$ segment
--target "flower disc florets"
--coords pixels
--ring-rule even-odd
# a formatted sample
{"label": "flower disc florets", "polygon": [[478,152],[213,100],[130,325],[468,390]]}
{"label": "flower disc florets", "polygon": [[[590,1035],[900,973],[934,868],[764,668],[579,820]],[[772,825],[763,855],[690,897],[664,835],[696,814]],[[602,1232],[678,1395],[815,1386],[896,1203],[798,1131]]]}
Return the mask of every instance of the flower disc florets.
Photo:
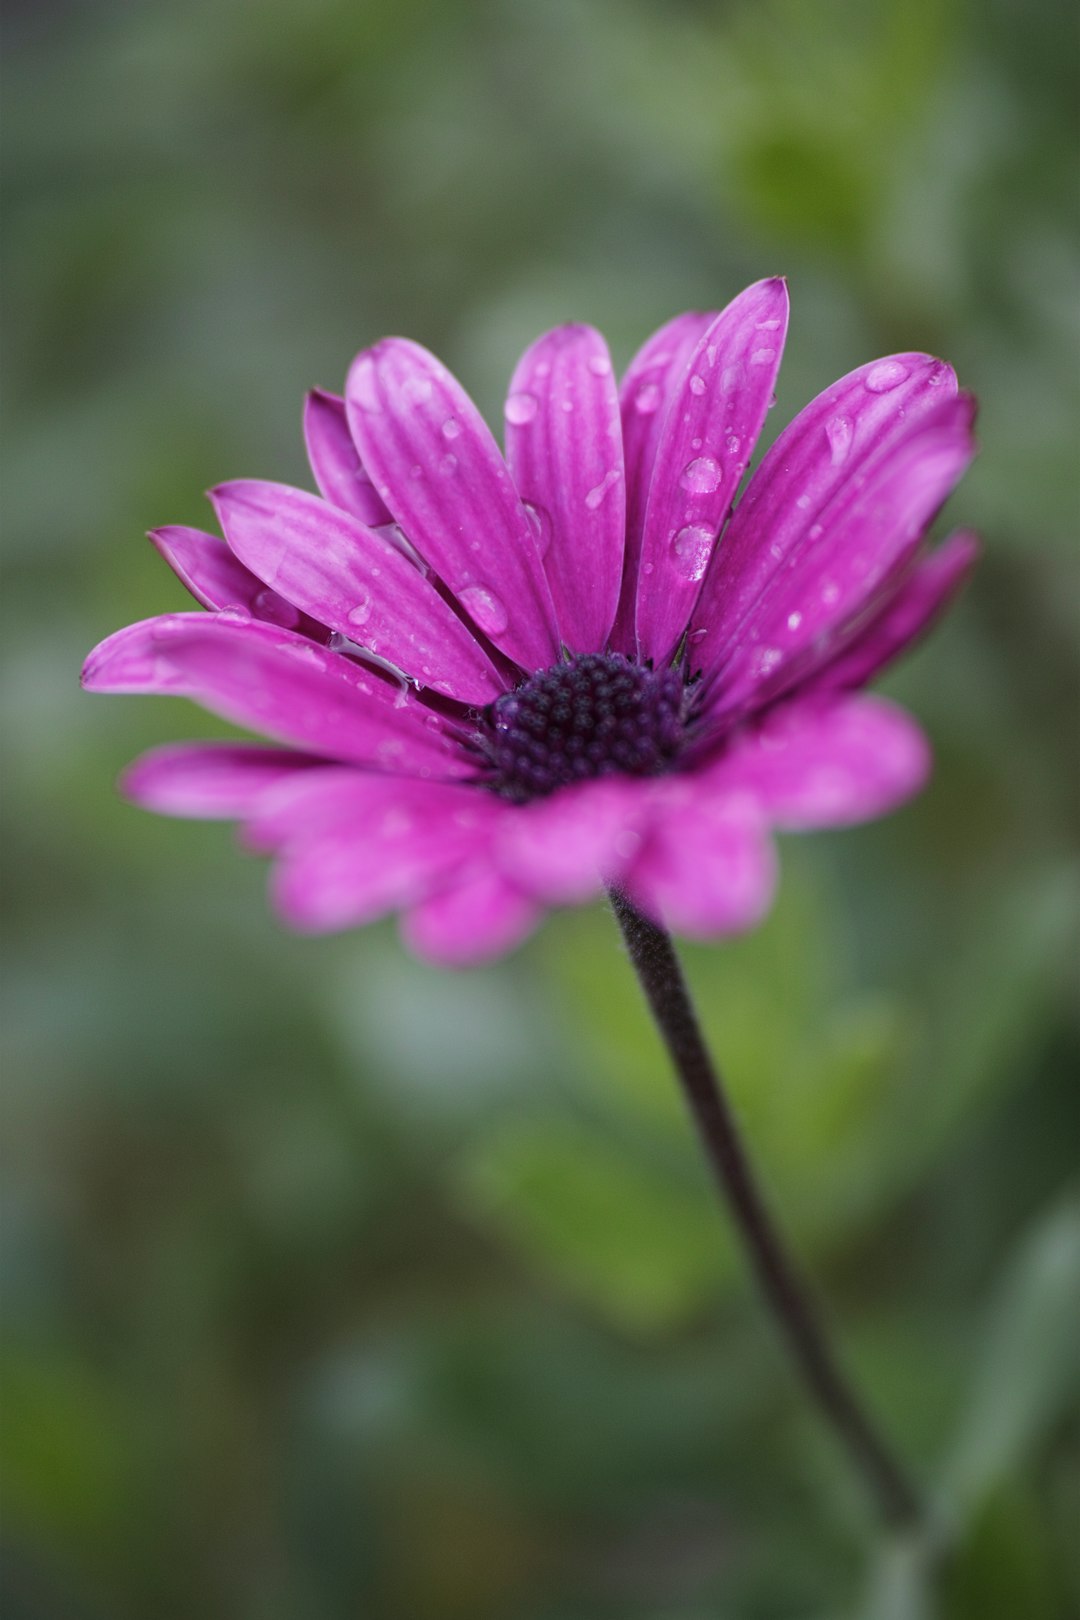
{"label": "flower disc florets", "polygon": [[667,769],[678,752],[688,708],[688,691],[678,670],[670,668],[657,672],[617,654],[584,654],[536,674],[513,692],[500,697],[486,709],[478,742],[491,767],[491,789],[515,804],[546,796],[570,783],[617,773],[635,776],[653,776]]}

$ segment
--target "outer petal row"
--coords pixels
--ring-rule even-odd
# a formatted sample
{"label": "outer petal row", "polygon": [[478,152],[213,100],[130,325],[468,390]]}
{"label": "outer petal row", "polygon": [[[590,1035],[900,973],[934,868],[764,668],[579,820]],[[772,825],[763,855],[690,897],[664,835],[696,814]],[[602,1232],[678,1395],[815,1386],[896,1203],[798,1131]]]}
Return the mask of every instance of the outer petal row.
{"label": "outer petal row", "polygon": [[211,498],[231,549],[249,569],[288,599],[341,634],[403,670],[421,684],[475,704],[487,703],[505,688],[485,652],[423,574],[386,537],[318,497],[283,485],[244,479],[214,489]]}
{"label": "outer petal row", "polygon": [[281,742],[336,759],[345,759],[385,771],[425,777],[454,777],[468,774],[468,767],[436,718],[401,689],[353,662],[286,630],[248,620],[196,613],[161,616],[126,627],[96,647],[84,665],[83,683],[89,690],[185,696],[234,723]]}

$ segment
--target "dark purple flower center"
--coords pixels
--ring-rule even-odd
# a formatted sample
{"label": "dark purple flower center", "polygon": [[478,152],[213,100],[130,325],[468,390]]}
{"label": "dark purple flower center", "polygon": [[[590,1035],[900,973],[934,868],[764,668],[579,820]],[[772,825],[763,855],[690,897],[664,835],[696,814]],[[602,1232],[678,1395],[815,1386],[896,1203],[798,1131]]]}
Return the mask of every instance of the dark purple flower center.
{"label": "dark purple flower center", "polygon": [[576,781],[618,773],[644,777],[668,770],[679,749],[688,710],[688,690],[678,669],[655,671],[616,654],[584,654],[536,674],[512,692],[497,699],[484,711],[482,729],[476,740],[489,765],[491,790],[518,804],[542,797]]}

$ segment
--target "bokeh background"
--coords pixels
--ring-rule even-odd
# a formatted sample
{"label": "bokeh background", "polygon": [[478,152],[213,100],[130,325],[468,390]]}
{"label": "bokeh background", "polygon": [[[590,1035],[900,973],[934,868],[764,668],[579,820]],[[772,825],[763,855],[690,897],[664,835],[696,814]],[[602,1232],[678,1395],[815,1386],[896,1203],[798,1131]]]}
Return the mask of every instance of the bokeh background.
{"label": "bokeh background", "polygon": [[[6,895],[3,1513],[8,1620],[342,1620],[1064,1620],[1080,1611],[1076,1301],[1080,1298],[1076,999],[1068,965],[1075,900],[1076,660],[1075,38],[1069,8],[1052,0],[488,0],[20,1],[9,12],[6,67]],[[115,773],[145,745],[225,729],[177,702],[82,697],[76,679],[84,650],[122,622],[184,605],[183,593],[141,535],[153,523],[207,521],[202,489],[238,474],[307,481],[298,423],[307,386],[339,387],[356,348],[396,330],[440,351],[495,420],[515,355],[544,326],[572,317],[601,325],[620,361],[676,310],[720,305],[753,278],[788,274],[794,314],[773,433],[815,392],[851,366],[900,346],[944,353],[982,399],[981,456],[948,514],[983,531],[986,561],[954,617],[887,685],[925,720],[939,761],[931,790],[885,824],[785,844],[781,902],[755,938],[685,954],[703,1014],[778,1206],[874,1407],[943,1504],[953,1548],[939,1566],[876,1543],[865,1505],[795,1385],[736,1255],[605,910],[559,915],[512,961],[446,976],[410,961],[390,927],[316,942],[287,937],[267,913],[261,865],[236,853],[229,828],[161,821],[117,801]]]}

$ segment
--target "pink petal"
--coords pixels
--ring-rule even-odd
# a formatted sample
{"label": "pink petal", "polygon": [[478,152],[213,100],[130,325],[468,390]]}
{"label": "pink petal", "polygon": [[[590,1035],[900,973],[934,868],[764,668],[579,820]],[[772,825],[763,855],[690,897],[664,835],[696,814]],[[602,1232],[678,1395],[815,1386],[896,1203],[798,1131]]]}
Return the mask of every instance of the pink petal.
{"label": "pink petal", "polygon": [[461,967],[489,961],[515,948],[534,929],[541,913],[538,905],[496,872],[482,868],[456,884],[433,895],[413,907],[403,919],[401,931],[405,944],[417,955],[442,966]]}
{"label": "pink petal", "polygon": [[367,764],[388,772],[449,777],[467,775],[472,769],[434,716],[407,693],[352,662],[293,633],[249,620],[239,622],[225,615],[170,614],[131,625],[109,637],[87,657],[82,682],[89,690],[185,696],[235,724],[316,753]]}
{"label": "pink petal", "polygon": [[658,445],[643,532],[636,614],[638,655],[660,664],[669,661],[685,629],[715,545],[762,427],[774,390],[787,328],[789,296],[782,277],[753,284],[727,306],[699,338],[671,400]]}
{"label": "pink petal", "polygon": [[536,535],[498,448],[474,404],[444,366],[421,346],[402,339],[389,339],[358,355],[350,371],[346,393],[348,417],[353,438],[380,494],[416,549],[447,585],[484,635],[523,667],[534,670],[551,666],[560,653],[554,611],[540,558]]}
{"label": "pink petal", "polygon": [[276,835],[282,848],[271,883],[275,905],[289,925],[303,932],[319,932],[360,925],[424,899],[433,889],[446,884],[483,848],[491,815],[500,808],[493,799],[474,791],[338,772],[336,782],[292,793],[285,788],[249,831],[249,842],[264,848]]}
{"label": "pink petal", "polygon": [[249,815],[272,787],[327,768],[316,757],[256,745],[213,743],[177,743],[152,749],[128,766],[121,776],[120,789],[127,798],[143,808],[170,815],[200,819],[232,819]]}
{"label": "pink petal", "polygon": [[420,684],[475,704],[486,704],[505,689],[484,651],[430,583],[388,539],[316,496],[283,485],[252,480],[241,480],[217,487],[211,496],[230,547],[261,579],[344,636],[405,671]]}
{"label": "pink petal", "polygon": [[731,715],[751,705],[758,707],[818,667],[857,631],[882,590],[889,590],[922,542],[926,529],[971,460],[975,450],[970,431],[974,404],[960,395],[920,422],[911,436],[878,462],[874,473],[863,486],[847,486],[825,512],[821,537],[789,555],[788,566],[768,586],[744,622],[739,643],[720,675],[718,694],[710,709],[713,716]]}
{"label": "pink petal", "polygon": [[858,637],[821,669],[814,679],[815,688],[850,688],[865,685],[893,660],[922,638],[964,585],[978,559],[979,545],[976,536],[959,531],[919,561]]}
{"label": "pink petal", "polygon": [[589,326],[565,325],[545,334],[525,352],[514,373],[505,407],[507,460],[520,496],[536,514],[544,560],[562,641],[575,653],[603,649],[615,615],[622,570],[625,524],[625,491],[618,395],[607,346],[601,334]]}
{"label": "pink petal", "polygon": [[303,426],[309,461],[320,491],[327,501],[351,514],[369,527],[387,525],[392,521],[390,513],[376,491],[361,462],[349,431],[344,400],[317,388],[308,394],[305,404]]}
{"label": "pink petal", "polygon": [[789,558],[820,535],[830,503],[846,488],[853,488],[918,427],[920,420],[957,393],[956,379],[949,366],[927,355],[909,352],[865,365],[824,390],[783,432],[755,472],[732,517],[706,579],[692,619],[691,636],[694,663],[708,673],[719,668],[740,636],[743,624],[769,582],[788,564]]}
{"label": "pink petal", "polygon": [[631,654],[635,651],[635,618],[641,541],[657,449],[673,393],[687,374],[688,362],[701,335],[716,318],[715,313],[686,312],[656,331],[633,358],[622,381],[620,396],[626,476],[627,525],[625,556],[617,616],[611,639],[612,648]]}
{"label": "pink petal", "polygon": [[860,822],[886,813],[922,789],[930,770],[929,749],[920,728],[902,711],[877,697],[823,694],[795,699],[774,709],[735,737],[723,759],[705,778],[716,791],[745,796],[767,819],[779,827],[795,830]]}
{"label": "pink petal", "polygon": [[775,852],[760,815],[738,795],[715,790],[704,777],[667,778],[655,785],[652,826],[641,851],[621,885],[638,909],[662,926],[691,937],[707,938],[746,930],[760,921],[770,906],[776,882]]}
{"label": "pink petal", "polygon": [[302,631],[325,643],[329,633],[325,627],[301,612],[247,569],[218,536],[185,526],[166,526],[150,532],[149,538],[195,599],[211,610],[240,609],[265,622]]}
{"label": "pink petal", "polygon": [[501,870],[522,888],[551,903],[579,903],[600,891],[607,883],[618,882],[641,846],[643,829],[649,817],[651,782],[624,778],[606,778],[565,788],[545,799],[509,811],[498,824],[493,856]]}

